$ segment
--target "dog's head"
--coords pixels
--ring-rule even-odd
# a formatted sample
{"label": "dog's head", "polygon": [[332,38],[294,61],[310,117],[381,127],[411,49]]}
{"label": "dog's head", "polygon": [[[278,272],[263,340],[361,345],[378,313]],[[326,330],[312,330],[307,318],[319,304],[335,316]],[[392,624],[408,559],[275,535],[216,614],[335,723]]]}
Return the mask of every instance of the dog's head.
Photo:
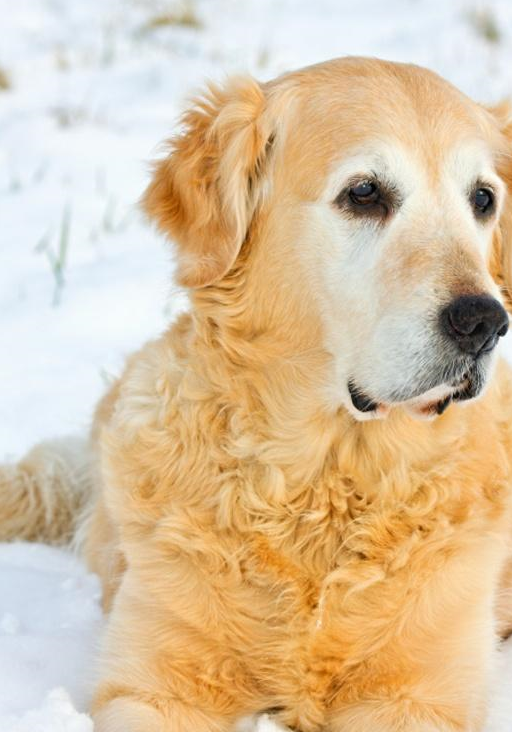
{"label": "dog's head", "polygon": [[253,300],[256,330],[296,312],[299,320],[306,312],[318,324],[316,334],[331,357],[332,368],[325,398],[334,406],[343,404],[357,420],[384,416],[397,404],[418,416],[436,416],[451,402],[477,398],[490,376],[498,339],[506,333],[509,321],[502,304],[511,283],[510,240],[512,233],[512,205],[508,201],[512,184],[511,143],[512,127],[506,107],[488,110],[470,100],[436,75],[418,67],[361,59],[340,59],[290,74],[262,86],[249,79],[235,79],[223,89],[213,88],[185,115],[183,133],[171,141],[169,156],[158,163],[144,200],[146,211],[178,245],[178,280],[190,288],[218,287],[244,258],[246,288]]}

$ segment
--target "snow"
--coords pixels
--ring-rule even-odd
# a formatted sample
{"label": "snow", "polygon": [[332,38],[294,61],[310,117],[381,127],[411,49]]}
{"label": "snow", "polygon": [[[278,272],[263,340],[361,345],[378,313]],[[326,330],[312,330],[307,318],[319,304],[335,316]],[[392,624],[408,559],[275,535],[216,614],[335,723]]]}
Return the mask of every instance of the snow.
{"label": "snow", "polygon": [[[220,79],[233,72],[249,72],[264,80],[293,67],[345,54],[365,54],[428,65],[483,102],[494,102],[512,93],[512,4],[507,0],[364,0],[190,0],[181,4],[173,0],[0,0],[0,81],[5,74],[11,88],[0,92],[0,333],[0,456],[20,456],[31,444],[43,438],[86,430],[93,407],[111,374],[118,372],[126,354],[162,329],[171,316],[187,305],[185,295],[170,284],[173,266],[170,251],[142,221],[135,205],[147,180],[147,163],[158,151],[157,143],[170,133],[185,97],[207,78]],[[92,723],[86,712],[102,623],[98,582],[67,552],[37,545],[0,545],[0,732],[91,732]],[[512,726],[512,643],[503,647],[493,697],[494,711],[486,732],[509,732]],[[192,24],[165,23],[166,14],[188,11]],[[271,722],[261,720],[260,732],[275,730]],[[63,262],[63,284],[59,281],[58,261]]]}
{"label": "snow", "polygon": [[87,714],[77,712],[75,706],[83,710],[87,706],[92,686],[95,653],[100,639],[103,620],[99,604],[100,590],[98,579],[87,572],[79,560],[67,552],[50,547],[33,544],[16,543],[0,545],[0,732],[58,732],[91,732],[92,724]]}

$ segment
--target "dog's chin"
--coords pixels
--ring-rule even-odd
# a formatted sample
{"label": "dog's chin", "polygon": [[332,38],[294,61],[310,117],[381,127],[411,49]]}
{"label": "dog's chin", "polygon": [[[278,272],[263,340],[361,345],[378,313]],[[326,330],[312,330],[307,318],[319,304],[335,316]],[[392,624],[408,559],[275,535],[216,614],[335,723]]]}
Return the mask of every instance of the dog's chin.
{"label": "dog's chin", "polygon": [[384,400],[374,399],[358,388],[353,380],[348,381],[348,393],[347,408],[350,414],[358,421],[385,419],[394,408],[400,407],[413,418],[421,420],[433,420],[441,415],[454,403],[463,402],[475,399],[483,392],[488,378],[488,369],[478,365],[464,373],[456,383],[442,383],[408,399],[392,400]]}
{"label": "dog's chin", "polygon": [[468,377],[460,385],[456,387],[444,385],[431,389],[416,399],[406,402],[401,405],[408,414],[416,419],[425,420],[432,420],[443,414],[452,403],[466,401],[474,399],[481,393],[484,384],[479,382],[478,389]]}

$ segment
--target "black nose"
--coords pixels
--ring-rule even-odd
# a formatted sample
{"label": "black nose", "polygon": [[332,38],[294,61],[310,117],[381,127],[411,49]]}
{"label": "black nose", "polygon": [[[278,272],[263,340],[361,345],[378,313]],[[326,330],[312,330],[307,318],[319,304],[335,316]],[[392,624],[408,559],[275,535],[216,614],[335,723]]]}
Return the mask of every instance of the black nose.
{"label": "black nose", "polygon": [[487,295],[469,296],[460,296],[450,303],[441,313],[441,320],[444,331],[459,347],[465,353],[475,355],[492,350],[496,344],[499,337],[505,335],[508,329],[508,316],[501,304],[493,297]]}

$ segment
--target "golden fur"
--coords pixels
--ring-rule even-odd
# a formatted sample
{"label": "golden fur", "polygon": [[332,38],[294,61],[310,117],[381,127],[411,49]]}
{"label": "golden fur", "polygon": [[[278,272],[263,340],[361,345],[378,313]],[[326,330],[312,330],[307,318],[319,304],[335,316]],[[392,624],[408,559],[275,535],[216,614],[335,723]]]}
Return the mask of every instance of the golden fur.
{"label": "golden fur", "polygon": [[[426,732],[482,729],[498,632],[512,627],[512,605],[498,589],[501,575],[511,581],[509,540],[512,536],[512,372],[500,361],[483,397],[465,404],[453,404],[435,421],[417,421],[398,406],[382,421],[358,422],[342,407],[329,409],[324,399],[332,360],[324,345],[323,328],[305,271],[297,263],[294,241],[302,222],[293,209],[296,201],[313,202],[323,190],[333,159],[374,131],[386,127],[407,146],[424,145],[424,166],[430,181],[437,178],[439,161],[460,136],[481,136],[495,153],[498,175],[512,187],[507,109],[484,110],[425,69],[367,60],[344,59],[301,71],[262,86],[249,79],[236,79],[223,89],[212,88],[184,118],[185,132],[171,142],[170,156],[158,163],[143,203],[148,213],[177,244],[179,281],[191,288],[191,311],[130,359],[123,374],[98,407],[92,434],[94,499],[83,528],[87,561],[102,578],[109,618],[93,709],[96,732],[222,732],[244,716],[271,708],[279,721],[304,732]],[[510,281],[511,202],[507,199],[495,225],[487,265],[496,282],[505,290]],[[484,288],[488,274],[476,254],[459,253],[438,275],[457,293],[469,282]],[[401,254],[398,248],[391,265],[399,288],[433,267],[431,252]],[[0,535],[8,536],[13,517],[0,506]],[[12,471],[0,473],[1,501],[13,482]],[[418,128],[404,112],[404,98],[417,113]]]}

